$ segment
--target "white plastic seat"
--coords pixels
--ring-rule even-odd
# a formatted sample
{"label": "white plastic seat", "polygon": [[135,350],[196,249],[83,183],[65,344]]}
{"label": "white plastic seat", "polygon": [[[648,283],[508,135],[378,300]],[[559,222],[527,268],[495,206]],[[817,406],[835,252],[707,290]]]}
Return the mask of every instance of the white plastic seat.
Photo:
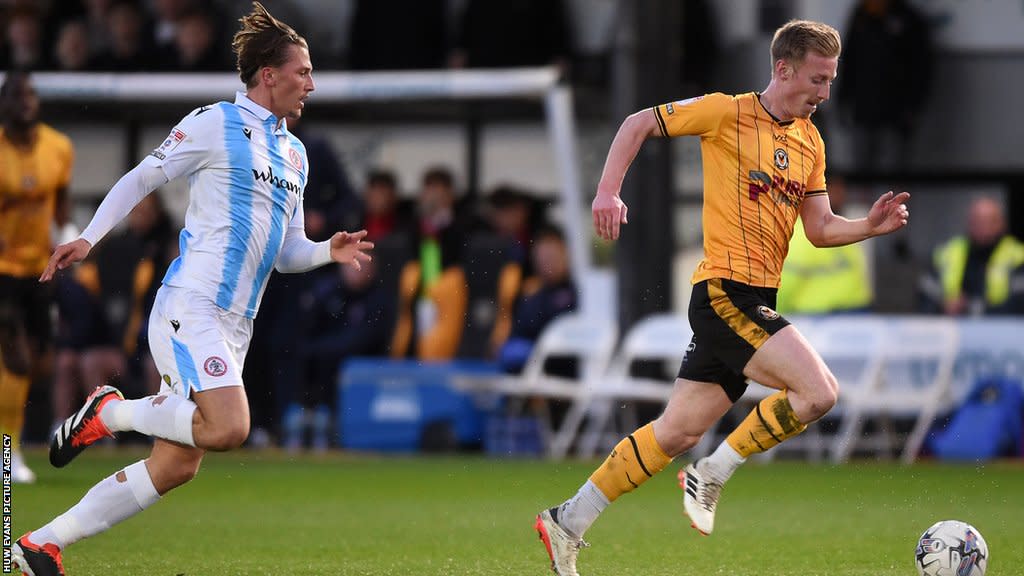
{"label": "white plastic seat", "polygon": [[[465,387],[494,392],[509,399],[513,408],[521,408],[524,402],[531,398],[566,400],[570,402],[569,408],[557,431],[553,430],[550,416],[545,410],[543,423],[544,439],[548,454],[554,458],[564,457],[575,439],[576,434],[585,415],[591,392],[605,375],[616,345],[618,335],[617,324],[607,317],[570,312],[559,316],[546,327],[532,350],[521,374],[516,376],[460,378],[457,384]],[[568,357],[576,358],[578,377],[572,378],[546,373],[545,367],[549,359]]]}
{"label": "white plastic seat", "polygon": [[588,421],[579,443],[579,455],[592,456],[600,447],[603,438],[609,437],[616,441],[637,427],[633,403],[638,402],[667,403],[674,388],[674,377],[659,379],[631,375],[631,368],[636,361],[664,362],[667,372],[676,373],[692,337],[692,333],[687,318],[673,314],[657,314],[642,319],[627,332],[618,352],[611,361],[607,375],[598,381],[591,394],[591,403],[587,412]]}
{"label": "white plastic seat", "polygon": [[878,422],[873,431],[865,432],[865,422],[870,419],[907,418],[914,423],[903,444],[901,460],[909,464],[916,459],[928,430],[941,410],[949,404],[953,368],[959,343],[959,330],[954,320],[942,317],[893,317],[885,320],[880,340],[881,360],[877,377],[872,385],[848,389],[841,388],[840,405],[843,420],[832,450],[832,460],[836,462],[846,461],[858,447],[865,447],[879,454],[886,454],[896,446],[894,434],[885,421]]}

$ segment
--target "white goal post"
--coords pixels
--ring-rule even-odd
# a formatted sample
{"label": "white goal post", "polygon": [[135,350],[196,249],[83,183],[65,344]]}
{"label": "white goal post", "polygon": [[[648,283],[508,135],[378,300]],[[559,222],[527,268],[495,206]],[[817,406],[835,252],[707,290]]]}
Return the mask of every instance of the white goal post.
{"label": "white goal post", "polygon": [[[432,99],[476,100],[497,99],[519,99],[540,101],[544,106],[548,137],[554,152],[561,198],[564,205],[564,223],[574,277],[578,279],[583,304],[587,304],[587,279],[593,276],[590,254],[590,228],[584,212],[571,87],[559,81],[559,74],[554,67],[490,70],[450,70],[399,72],[316,72],[315,100],[328,103],[405,101]],[[88,103],[95,102],[153,103],[179,100],[201,102],[224,99],[243,88],[236,73],[173,74],[40,72],[32,76],[41,99]]]}

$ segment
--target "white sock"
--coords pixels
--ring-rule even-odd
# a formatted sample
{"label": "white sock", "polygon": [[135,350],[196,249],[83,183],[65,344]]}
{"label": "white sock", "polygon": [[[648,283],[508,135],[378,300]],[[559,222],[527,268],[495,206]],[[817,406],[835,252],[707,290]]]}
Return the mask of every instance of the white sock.
{"label": "white sock", "polygon": [[702,465],[700,472],[708,474],[713,479],[719,483],[724,484],[732,475],[746,460],[726,441],[722,441],[713,453],[701,461]]}
{"label": "white sock", "polygon": [[558,508],[557,521],[560,526],[579,538],[587,531],[601,513],[609,504],[609,500],[598,487],[588,480],[575,495],[564,503]]}
{"label": "white sock", "polygon": [[102,420],[112,432],[125,431],[133,431],[195,447],[192,425],[193,414],[197,407],[195,403],[185,398],[172,394],[163,394],[134,400],[113,401],[104,406],[100,414]]}
{"label": "white sock", "polygon": [[79,540],[102,532],[149,507],[158,500],[159,496],[150,477],[144,461],[139,461],[106,478],[94,486],[76,505],[43,527],[31,533],[28,540],[37,545],[49,543],[56,544],[61,550]]}

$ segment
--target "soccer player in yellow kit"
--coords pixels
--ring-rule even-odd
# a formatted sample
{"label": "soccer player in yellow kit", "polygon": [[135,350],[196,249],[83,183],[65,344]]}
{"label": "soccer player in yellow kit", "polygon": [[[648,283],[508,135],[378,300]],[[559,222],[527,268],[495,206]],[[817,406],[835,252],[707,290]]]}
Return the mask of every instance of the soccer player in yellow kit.
{"label": "soccer player in yellow kit", "polygon": [[684,507],[694,527],[706,535],[712,533],[716,506],[723,484],[749,455],[764,451],[797,434],[833,408],[839,384],[802,335],[774,310],[781,270],[797,216],[801,215],[807,237],[817,246],[840,246],[898,230],[908,222],[907,193],[885,193],[875,202],[866,218],[851,221],[832,212],[826,192],[824,143],[809,117],[829,97],[842,47],[836,29],[818,22],[792,21],[777,29],[771,45],[772,79],[763,92],[731,95],[716,93],[642,110],[625,119],[611,145],[592,208],[595,228],[602,238],[614,240],[627,220],[627,208],[619,196],[621,182],[633,158],[648,137],[700,136],[704,171],[703,231],[705,256],[694,273],[689,318],[694,332],[665,411],[656,419],[625,437],[571,499],[538,515],[535,526],[559,576],[577,576],[576,561],[584,533],[609,503],[640,485],[692,446],[744,394],[747,378],[779,390],[763,400],[711,455],[690,464],[678,474],[684,491]]}
{"label": "soccer player in yellow kit", "polygon": [[22,460],[18,447],[24,420],[24,409],[32,377],[40,372],[39,362],[48,356],[51,344],[50,287],[39,286],[37,279],[46,266],[51,248],[51,227],[56,219],[64,219],[67,186],[70,182],[74,149],[69,138],[39,120],[39,100],[27,72],[13,69],[6,76],[0,91],[0,116],[4,125],[0,129],[0,271],[0,432],[11,435],[14,448],[11,477],[18,482],[33,482],[35,476]]}

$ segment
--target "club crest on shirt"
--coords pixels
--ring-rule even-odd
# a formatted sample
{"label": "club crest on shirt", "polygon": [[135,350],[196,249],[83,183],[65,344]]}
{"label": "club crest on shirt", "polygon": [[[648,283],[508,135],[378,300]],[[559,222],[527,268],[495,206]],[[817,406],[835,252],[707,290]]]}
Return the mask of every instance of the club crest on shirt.
{"label": "club crest on shirt", "polygon": [[757,309],[758,314],[764,319],[768,321],[776,320],[780,317],[779,313],[768,307],[764,305],[760,305]]}
{"label": "club crest on shirt", "polygon": [[786,170],[788,167],[788,155],[785,149],[781,148],[777,148],[774,152],[774,159],[775,165],[778,169],[782,170]]}
{"label": "club crest on shirt", "polygon": [[204,363],[204,369],[207,374],[213,377],[220,377],[227,373],[227,366],[224,360],[216,356],[211,356],[206,359]]}
{"label": "club crest on shirt", "polygon": [[289,149],[289,157],[291,162],[293,166],[297,170],[302,171],[303,167],[302,159],[300,154],[294,149]]}

